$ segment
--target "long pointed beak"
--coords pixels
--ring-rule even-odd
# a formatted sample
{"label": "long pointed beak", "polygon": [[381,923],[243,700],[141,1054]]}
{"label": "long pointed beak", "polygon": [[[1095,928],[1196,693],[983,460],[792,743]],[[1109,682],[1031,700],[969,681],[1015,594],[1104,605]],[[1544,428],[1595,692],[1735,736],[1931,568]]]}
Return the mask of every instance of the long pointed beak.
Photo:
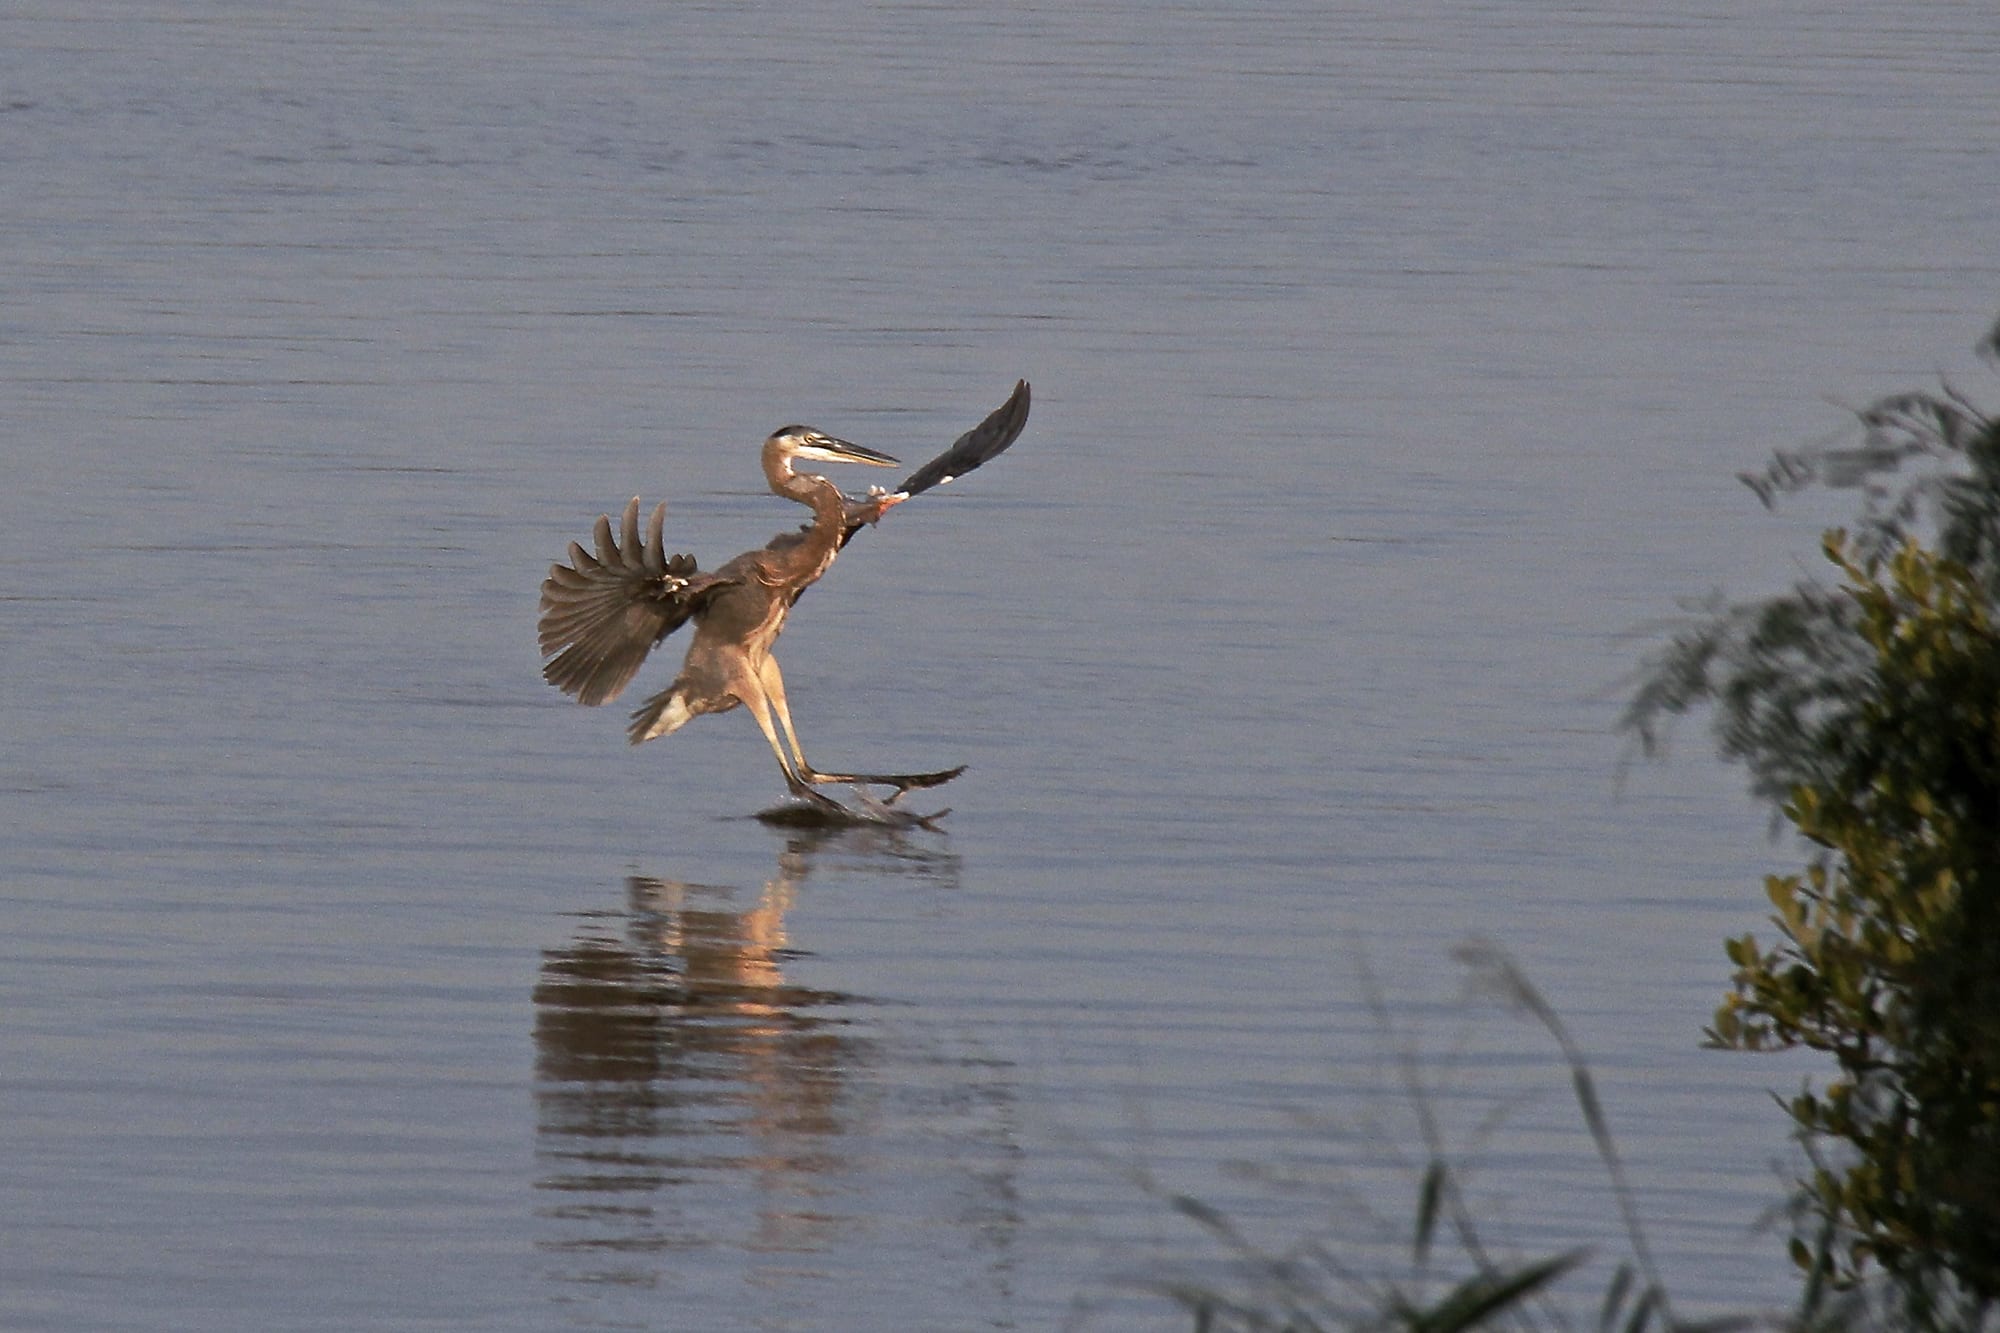
{"label": "long pointed beak", "polygon": [[798,457],[830,462],[845,462],[879,466],[899,466],[899,460],[885,453],[830,436],[819,436],[813,444],[798,451]]}

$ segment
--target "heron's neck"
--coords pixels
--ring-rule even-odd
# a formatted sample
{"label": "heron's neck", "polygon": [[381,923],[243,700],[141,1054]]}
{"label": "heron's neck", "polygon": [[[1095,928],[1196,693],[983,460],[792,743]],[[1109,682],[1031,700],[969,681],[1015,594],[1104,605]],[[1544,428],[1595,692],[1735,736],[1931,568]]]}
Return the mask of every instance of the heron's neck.
{"label": "heron's neck", "polygon": [[790,458],[771,453],[764,460],[767,479],[774,493],[808,506],[814,511],[814,521],[806,527],[802,541],[785,554],[786,577],[804,584],[815,580],[831,562],[838,552],[846,531],[846,499],[834,483],[819,475],[793,473]]}
{"label": "heron's neck", "polygon": [[765,468],[770,489],[776,494],[811,507],[818,521],[844,523],[845,497],[836,485],[827,478],[813,474],[799,474],[792,471],[791,459],[780,456],[768,459]]}
{"label": "heron's neck", "polygon": [[816,580],[835,559],[845,534],[845,499],[837,487],[823,476],[793,474],[789,459],[767,456],[764,465],[772,492],[811,507],[815,517],[798,538],[787,541],[784,533],[769,546],[759,577],[775,587],[801,588]]}

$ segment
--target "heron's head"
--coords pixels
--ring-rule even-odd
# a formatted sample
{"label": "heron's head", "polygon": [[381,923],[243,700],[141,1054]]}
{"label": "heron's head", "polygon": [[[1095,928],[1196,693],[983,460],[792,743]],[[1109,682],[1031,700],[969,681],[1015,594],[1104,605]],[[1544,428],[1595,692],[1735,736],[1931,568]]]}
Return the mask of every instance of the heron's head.
{"label": "heron's head", "polygon": [[886,454],[837,438],[803,425],[789,425],[772,434],[766,442],[766,454],[789,464],[793,460],[864,464],[876,466],[897,466],[898,460]]}

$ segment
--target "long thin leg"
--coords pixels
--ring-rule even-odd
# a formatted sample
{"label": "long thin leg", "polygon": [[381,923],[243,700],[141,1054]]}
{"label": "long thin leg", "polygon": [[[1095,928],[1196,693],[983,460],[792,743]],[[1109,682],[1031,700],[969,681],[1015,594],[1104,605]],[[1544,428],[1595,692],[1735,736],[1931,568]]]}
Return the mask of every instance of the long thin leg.
{"label": "long thin leg", "polygon": [[[779,763],[789,790],[794,794],[820,807],[850,817],[852,813],[839,803],[813,789],[788,757],[773,724],[771,701],[756,675],[746,670],[739,673],[732,689],[748,708]],[[786,731],[789,737],[791,727],[787,724]]]}
{"label": "long thin leg", "polygon": [[781,672],[775,657],[767,655],[759,666],[759,682],[775,714],[791,753],[797,773],[807,781],[821,781],[803,755],[789,711],[787,698]]}
{"label": "long thin leg", "polygon": [[939,772],[916,774],[824,774],[814,769],[804,757],[791,720],[781,671],[774,656],[766,656],[759,668],[760,683],[790,746],[796,765],[796,773],[805,783],[868,783],[892,786],[900,793],[907,790],[935,786],[951,780],[964,771],[964,766]]}
{"label": "long thin leg", "polygon": [[[838,825],[872,824],[898,828],[919,826],[932,829],[948,810],[922,815],[890,809],[901,793],[901,789],[886,802],[875,800],[864,790],[857,788],[863,809],[853,810],[807,785],[815,776],[807,769],[802,776],[788,759],[773,724],[773,703],[796,755],[797,745],[783,711],[782,695],[772,696],[755,681],[744,681],[732,688],[752,713],[785,774],[790,792],[808,803],[806,807],[793,807],[816,812],[819,819]],[[780,812],[764,812],[758,818],[771,819]],[[803,768],[802,757],[796,762]]]}

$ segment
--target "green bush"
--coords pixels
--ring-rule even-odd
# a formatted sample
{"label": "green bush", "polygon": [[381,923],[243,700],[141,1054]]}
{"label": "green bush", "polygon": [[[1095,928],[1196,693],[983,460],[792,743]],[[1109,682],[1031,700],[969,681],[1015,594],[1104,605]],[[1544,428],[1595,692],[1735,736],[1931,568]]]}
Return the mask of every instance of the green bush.
{"label": "green bush", "polygon": [[[1804,1046],[1832,1055],[1837,1073],[1784,1102],[1812,1163],[1795,1200],[1803,1224],[1792,1253],[1813,1277],[1808,1294],[1881,1276],[1897,1320],[1919,1327],[1976,1328],[2000,1301],[2000,422],[1948,387],[1940,395],[1902,394],[1863,411],[1864,447],[1834,455],[1780,455],[1766,474],[1748,479],[1766,501],[1844,470],[1868,478],[1918,456],[1937,464],[1896,494],[1872,487],[1858,532],[1828,532],[1824,552],[1841,577],[1834,587],[1808,582],[1777,598],[1731,608],[1712,605],[1650,665],[1625,721],[1650,750],[1670,716],[1712,704],[1721,751],[1749,766],[1755,784],[1813,849],[1803,871],[1766,880],[1778,938],[1767,947],[1749,935],[1726,944],[1735,979],[1707,1034],[1716,1045],[1748,1051]],[[2000,326],[1981,350],[2000,357]]]}

